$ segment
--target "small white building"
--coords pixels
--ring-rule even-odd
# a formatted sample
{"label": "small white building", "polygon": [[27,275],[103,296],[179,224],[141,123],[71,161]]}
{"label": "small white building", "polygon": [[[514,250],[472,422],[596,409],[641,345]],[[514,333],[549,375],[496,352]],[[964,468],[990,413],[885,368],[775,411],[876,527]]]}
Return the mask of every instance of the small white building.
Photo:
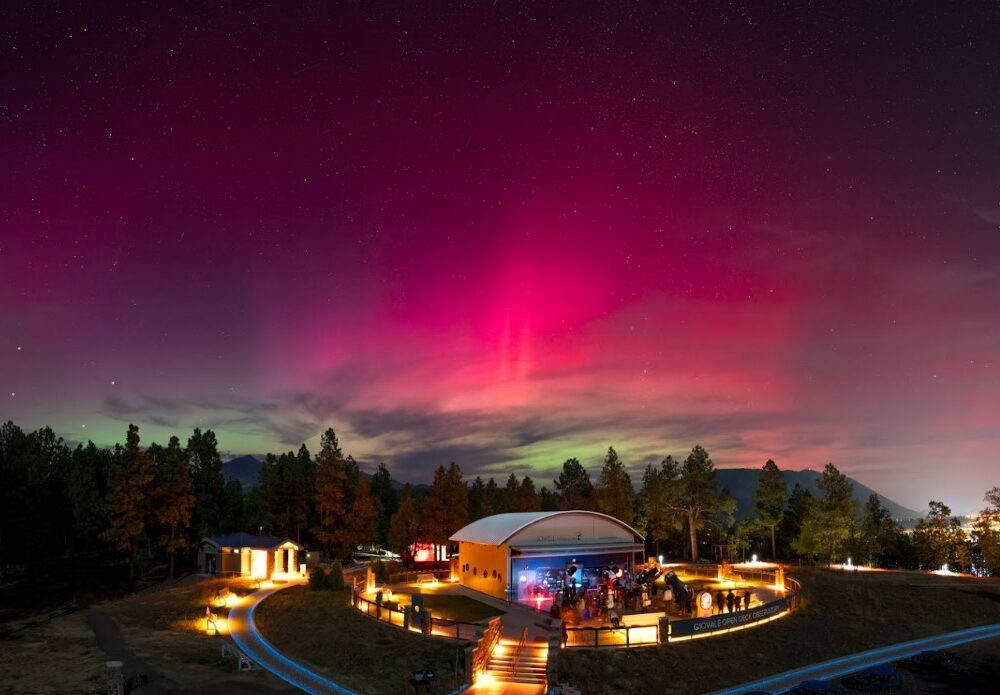
{"label": "small white building", "polygon": [[271,578],[276,575],[299,574],[300,563],[305,561],[302,546],[287,538],[251,534],[241,532],[221,536],[207,537],[201,541],[198,554],[198,565],[201,572],[208,574],[228,576],[242,576],[263,579]]}

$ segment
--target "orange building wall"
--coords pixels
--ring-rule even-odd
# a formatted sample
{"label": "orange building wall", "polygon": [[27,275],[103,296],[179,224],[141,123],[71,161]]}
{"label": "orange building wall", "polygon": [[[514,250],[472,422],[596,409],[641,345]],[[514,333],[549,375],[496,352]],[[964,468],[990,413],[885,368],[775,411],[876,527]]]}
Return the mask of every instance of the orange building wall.
{"label": "orange building wall", "polygon": [[502,600],[507,598],[505,589],[510,580],[508,576],[507,547],[480,544],[468,542],[459,542],[459,580],[462,585]]}

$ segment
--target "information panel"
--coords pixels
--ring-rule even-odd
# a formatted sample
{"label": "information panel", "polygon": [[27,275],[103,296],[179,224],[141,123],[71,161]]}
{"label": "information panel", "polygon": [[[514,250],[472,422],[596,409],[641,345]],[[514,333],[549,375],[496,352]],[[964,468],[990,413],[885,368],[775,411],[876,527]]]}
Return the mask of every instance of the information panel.
{"label": "information panel", "polygon": [[670,636],[675,638],[686,637],[739,627],[770,618],[787,610],[788,606],[787,599],[780,599],[749,610],[732,613],[719,614],[711,617],[674,621],[670,621]]}

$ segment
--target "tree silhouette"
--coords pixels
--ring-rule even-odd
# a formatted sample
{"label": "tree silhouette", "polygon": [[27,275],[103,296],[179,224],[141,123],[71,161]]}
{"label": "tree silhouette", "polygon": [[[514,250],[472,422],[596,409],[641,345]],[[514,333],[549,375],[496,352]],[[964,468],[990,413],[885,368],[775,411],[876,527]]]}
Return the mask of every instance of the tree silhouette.
{"label": "tree silhouette", "polygon": [[341,557],[354,550],[346,541],[345,531],[349,511],[347,463],[344,457],[335,433],[332,429],[327,429],[321,438],[321,448],[317,455],[316,492],[316,508],[320,523],[312,532],[324,546],[329,557]]}
{"label": "tree silhouette", "polygon": [[110,526],[104,535],[117,549],[128,552],[130,581],[135,579],[137,564],[137,541],[146,530],[146,522],[149,517],[149,490],[153,479],[152,462],[148,454],[139,448],[138,426],[129,424],[125,446],[117,445],[113,464],[108,502],[109,508]]}
{"label": "tree silhouette", "polygon": [[609,446],[600,474],[596,492],[598,510],[604,513],[619,519],[627,524],[632,524],[634,517],[634,493],[630,477],[614,448]]}
{"label": "tree silhouette", "polygon": [[771,542],[772,560],[777,561],[776,540],[776,530],[783,520],[787,495],[787,489],[784,475],[773,460],[768,459],[762,468],[757,481],[755,504],[755,522],[769,531]]}
{"label": "tree silhouette", "polygon": [[467,512],[468,508],[467,493],[460,468],[453,461],[446,470],[442,465],[436,469],[432,484],[423,500],[422,509],[422,530],[425,536],[437,546],[447,545],[449,537],[467,523],[468,516]]}
{"label": "tree silhouette", "polygon": [[420,538],[420,512],[412,485],[408,483],[403,488],[398,507],[390,521],[390,537],[393,549],[402,555],[406,554],[414,543]]}
{"label": "tree silhouette", "polygon": [[670,456],[662,462],[665,479],[671,484],[671,506],[685,518],[688,529],[692,561],[696,562],[698,558],[698,529],[715,514],[721,512],[731,512],[736,505],[727,494],[720,493],[717,489],[714,465],[706,450],[696,445],[680,467]]}
{"label": "tree silhouette", "polygon": [[181,446],[178,437],[172,435],[166,448],[158,449],[155,455],[152,495],[153,512],[156,523],[164,529],[158,540],[169,556],[169,575],[172,580],[175,575],[175,556],[177,550],[185,547],[187,542],[183,532],[189,527],[191,520],[191,513],[195,503],[194,484],[192,479],[188,454]]}
{"label": "tree silhouette", "polygon": [[559,509],[564,510],[580,509],[585,510],[595,510],[594,489],[589,474],[576,458],[569,458],[563,464],[562,471],[554,481],[554,485],[559,497]]}

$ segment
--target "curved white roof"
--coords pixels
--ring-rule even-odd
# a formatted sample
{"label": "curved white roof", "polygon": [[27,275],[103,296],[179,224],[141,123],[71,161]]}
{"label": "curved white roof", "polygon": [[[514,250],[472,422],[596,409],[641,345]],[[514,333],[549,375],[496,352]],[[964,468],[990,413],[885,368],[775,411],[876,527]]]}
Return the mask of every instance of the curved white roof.
{"label": "curved white roof", "polygon": [[[537,525],[541,531],[547,520],[572,522],[574,516],[580,517],[579,522],[598,522],[603,526],[611,525],[619,527],[619,533],[624,530],[641,541],[642,537],[634,528],[614,517],[597,512],[582,510],[568,510],[549,512],[523,512],[499,514],[480,519],[464,527],[450,537],[450,541],[479,543],[499,546],[507,542],[513,537],[528,528]],[[577,539],[581,540],[581,534],[577,534]],[[543,540],[555,540],[547,538]]]}

